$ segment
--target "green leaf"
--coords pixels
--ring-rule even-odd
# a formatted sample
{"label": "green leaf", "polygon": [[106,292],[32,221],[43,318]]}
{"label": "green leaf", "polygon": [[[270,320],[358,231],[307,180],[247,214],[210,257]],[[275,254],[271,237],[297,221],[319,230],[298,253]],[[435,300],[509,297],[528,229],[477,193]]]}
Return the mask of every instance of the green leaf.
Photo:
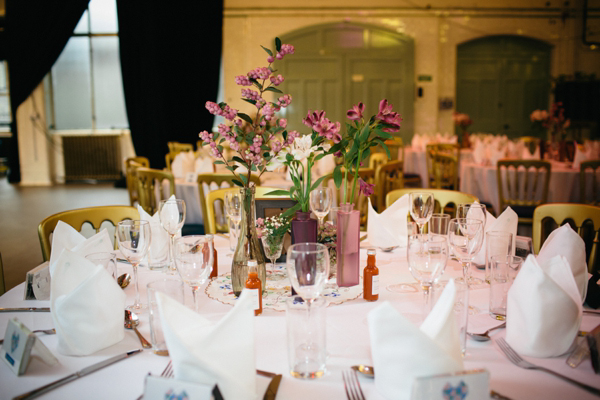
{"label": "green leaf", "polygon": [[324,178],[328,176],[325,175],[316,180],[314,184],[312,186],[310,190],[311,191],[312,191],[318,187],[324,179]]}
{"label": "green leaf", "polygon": [[221,144],[227,139],[223,138],[222,138],[219,140],[219,144]]}
{"label": "green leaf", "polygon": [[282,45],[280,38],[276,37],[275,40],[275,44],[277,52],[279,52],[281,49],[281,43]]}
{"label": "green leaf", "polygon": [[327,155],[326,153],[322,153],[318,155],[315,158],[315,162],[318,161]]}
{"label": "green leaf", "polygon": [[241,157],[237,156],[233,156],[232,159],[232,160],[240,163],[244,165],[246,165],[246,163]]}
{"label": "green leaf", "polygon": [[263,90],[263,87],[261,83],[260,83],[255,79],[250,79],[250,80],[254,86],[256,86],[259,90]]}
{"label": "green leaf", "polygon": [[360,134],[359,136],[359,140],[360,142],[364,142],[367,141],[368,137],[369,137],[370,131],[369,125],[366,124],[362,129]]}
{"label": "green leaf", "polygon": [[251,167],[251,171],[257,171],[257,169],[256,165],[253,164]]}
{"label": "green leaf", "polygon": [[284,130],[282,134],[284,141],[287,140],[287,136],[288,136],[287,130]]}
{"label": "green leaf", "polygon": [[273,54],[271,50],[261,45],[261,46],[269,56],[273,56]]}
{"label": "green leaf", "polygon": [[217,147],[218,151],[222,154],[224,150],[224,147],[221,145],[217,145]]}
{"label": "green leaf", "polygon": [[[247,102],[253,105],[256,105],[256,101],[251,99],[243,98],[242,99],[242,100]],[[239,116],[239,113],[238,114]]]}
{"label": "green leaf", "polygon": [[283,213],[280,215],[283,217],[289,217],[295,214],[296,211],[300,210],[301,206],[298,202],[297,204],[287,210]]}
{"label": "green leaf", "polygon": [[278,93],[283,93],[282,91],[272,86],[267,87],[264,91],[266,92],[267,91]]}
{"label": "green leaf", "polygon": [[294,159],[294,157],[289,153],[287,154],[286,155],[286,161],[288,162],[292,162]]}
{"label": "green leaf", "polygon": [[265,150],[266,151],[270,150],[270,147],[268,145],[262,144],[261,146],[261,150]]}
{"label": "green leaf", "polygon": [[391,159],[391,156],[390,151],[386,144],[381,140],[379,140],[381,146],[385,151],[388,157],[388,159]]}
{"label": "green leaf", "polygon": [[221,101],[218,105],[222,110],[227,104],[228,103],[222,102]]}
{"label": "green leaf", "polygon": [[246,115],[248,114],[238,112],[237,116],[244,120],[245,121],[251,124],[253,123],[253,121],[250,116]]}
{"label": "green leaf", "polygon": [[287,196],[289,195],[289,191],[280,189],[281,190],[275,190],[267,193],[264,195],[271,196]]}
{"label": "green leaf", "polygon": [[341,169],[342,166],[341,165],[337,165],[333,172],[333,177],[336,187],[339,188],[341,187],[343,177]]}
{"label": "green leaf", "polygon": [[221,165],[225,164],[224,162],[220,160],[215,160],[217,161],[212,162],[217,165]]}
{"label": "green leaf", "polygon": [[269,159],[271,158],[270,156],[270,152],[265,152],[264,154],[263,152],[263,156],[265,159]]}
{"label": "green leaf", "polygon": [[252,143],[253,145],[253,138],[249,137],[245,137],[245,139],[246,143],[251,145]]}
{"label": "green leaf", "polygon": [[244,184],[238,180],[234,179],[231,181],[236,185],[242,187],[244,187]]}
{"label": "green leaf", "polygon": [[240,176],[239,174],[240,178],[244,183],[245,184],[249,183],[248,182],[248,177],[246,175],[240,174]]}

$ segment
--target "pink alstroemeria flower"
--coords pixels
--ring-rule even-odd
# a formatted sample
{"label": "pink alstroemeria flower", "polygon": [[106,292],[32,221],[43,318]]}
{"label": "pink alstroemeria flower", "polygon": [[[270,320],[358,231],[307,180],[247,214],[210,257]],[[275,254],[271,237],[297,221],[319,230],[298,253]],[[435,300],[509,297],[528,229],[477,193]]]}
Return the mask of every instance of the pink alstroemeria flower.
{"label": "pink alstroemeria flower", "polygon": [[402,120],[401,116],[392,110],[393,105],[388,103],[387,99],[382,99],[379,105],[379,112],[376,116],[376,119],[380,120],[387,124],[392,125],[382,130],[385,132],[397,132],[400,128],[400,124]]}
{"label": "pink alstroemeria flower", "polygon": [[361,102],[356,105],[353,106],[353,108],[347,111],[347,118],[351,120],[358,120],[362,119],[365,106],[362,102]]}
{"label": "pink alstroemeria flower", "polygon": [[371,196],[374,192],[375,188],[375,184],[370,184],[366,182],[362,179],[359,179],[359,189],[360,193],[367,197]]}
{"label": "pink alstroemeria flower", "polygon": [[319,111],[311,112],[310,109],[305,119],[303,119],[303,123],[312,129],[316,132],[321,136],[336,143],[340,142],[342,138],[340,132],[341,126],[339,122],[332,123],[329,119],[325,117],[325,111]]}

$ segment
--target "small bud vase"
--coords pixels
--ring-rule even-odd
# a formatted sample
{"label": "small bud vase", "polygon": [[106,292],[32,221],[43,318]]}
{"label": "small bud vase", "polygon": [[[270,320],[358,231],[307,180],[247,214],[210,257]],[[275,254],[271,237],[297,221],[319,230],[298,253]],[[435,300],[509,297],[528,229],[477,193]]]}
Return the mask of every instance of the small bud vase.
{"label": "small bud vase", "polygon": [[360,258],[360,212],[354,209],[354,204],[341,204],[337,214],[337,265],[336,282],[339,287],[345,287],[354,286],[359,284]]}

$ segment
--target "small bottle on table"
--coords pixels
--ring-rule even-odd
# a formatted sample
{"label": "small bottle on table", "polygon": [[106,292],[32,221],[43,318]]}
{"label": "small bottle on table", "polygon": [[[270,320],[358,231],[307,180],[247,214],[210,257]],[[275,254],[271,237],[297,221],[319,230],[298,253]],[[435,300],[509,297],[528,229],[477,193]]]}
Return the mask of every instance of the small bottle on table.
{"label": "small bottle on table", "polygon": [[367,252],[368,257],[367,260],[367,265],[364,269],[363,276],[363,296],[366,301],[377,301],[379,297],[379,271],[376,266],[376,262],[375,258],[376,250],[374,249],[368,249]]}
{"label": "small bottle on table", "polygon": [[253,299],[254,309],[255,316],[262,314],[262,287],[261,282],[258,276],[258,266],[256,260],[248,260],[248,277],[245,283],[245,288],[250,291]]}

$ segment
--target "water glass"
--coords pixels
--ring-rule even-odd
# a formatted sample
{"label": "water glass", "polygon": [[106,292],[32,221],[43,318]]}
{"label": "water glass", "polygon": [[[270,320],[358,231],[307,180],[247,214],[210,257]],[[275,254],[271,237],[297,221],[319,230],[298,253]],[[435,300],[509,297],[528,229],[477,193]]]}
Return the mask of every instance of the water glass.
{"label": "water glass", "polygon": [[450,220],[450,214],[443,214],[433,213],[428,224],[428,233],[436,235],[441,235],[446,236],[448,233],[448,228]]}
{"label": "water glass", "polygon": [[333,192],[331,188],[327,187],[319,187],[310,192],[310,208],[312,212],[316,215],[319,221],[319,225],[323,225],[324,218],[326,217],[330,210],[332,205],[333,199]]}
{"label": "water glass", "polygon": [[97,265],[102,265],[111,275],[116,281],[118,274],[117,273],[116,254],[112,252],[98,252],[94,253],[88,254],[85,258],[91,261]]}
{"label": "water glass", "polygon": [[309,304],[319,297],[325,286],[329,275],[330,260],[328,250],[325,245],[318,243],[298,243],[289,247],[287,251],[286,261],[287,273],[292,285],[295,290],[303,299],[308,300]]}
{"label": "water glass", "polygon": [[502,256],[513,255],[513,234],[508,232],[496,231],[486,232],[485,263],[485,281],[489,284],[491,280],[491,257],[496,256]]}
{"label": "water glass", "polygon": [[289,366],[291,375],[296,378],[307,379],[319,378],[324,375],[326,368],[326,301],[322,298],[312,301],[309,308],[309,302],[298,296],[288,298],[286,303],[287,345]]}
{"label": "water glass", "polygon": [[212,235],[191,235],[178,238],[175,243],[175,258],[177,271],[182,279],[192,290],[195,311],[199,312],[199,304],[198,293],[201,285],[205,283],[212,270],[213,266],[214,255],[213,251],[214,247]]}
{"label": "water glass", "polygon": [[495,319],[502,320],[506,319],[507,294],[523,263],[522,257],[507,255],[501,256],[491,256],[491,263],[490,299],[489,308],[490,316]]}
{"label": "water glass", "polygon": [[162,293],[179,302],[184,304],[184,289],[183,282],[179,280],[169,279],[161,279],[147,284],[147,289],[150,327],[151,333],[151,341],[154,353],[158,355],[165,356],[169,355],[162,328],[162,322],[159,311],[156,295],[158,293]]}
{"label": "water glass", "polygon": [[454,309],[459,337],[461,346],[461,351],[463,358],[466,353],[466,346],[467,332],[469,309],[469,289],[467,283],[458,281],[455,280],[456,294],[454,305]]}
{"label": "water glass", "polygon": [[444,273],[448,258],[448,243],[445,237],[430,235],[415,235],[409,237],[407,254],[409,269],[414,278],[418,280],[424,291],[425,301],[424,314],[427,315],[430,310],[429,303],[430,305],[431,288],[435,280]]}

